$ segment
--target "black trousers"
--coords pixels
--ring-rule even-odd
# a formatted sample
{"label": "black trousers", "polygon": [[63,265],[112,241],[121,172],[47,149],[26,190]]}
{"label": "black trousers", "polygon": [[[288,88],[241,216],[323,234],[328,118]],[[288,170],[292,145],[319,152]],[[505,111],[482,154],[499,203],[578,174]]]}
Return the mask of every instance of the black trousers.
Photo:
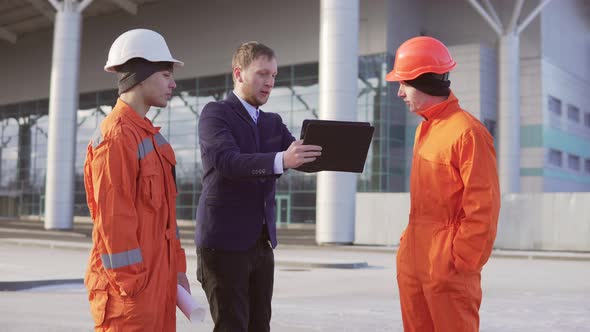
{"label": "black trousers", "polygon": [[215,325],[213,332],[261,332],[270,331],[271,306],[274,278],[274,253],[268,241],[268,237],[264,231],[262,236],[252,248],[241,252],[226,251],[204,248],[197,248],[197,277],[208,299],[211,314]]}

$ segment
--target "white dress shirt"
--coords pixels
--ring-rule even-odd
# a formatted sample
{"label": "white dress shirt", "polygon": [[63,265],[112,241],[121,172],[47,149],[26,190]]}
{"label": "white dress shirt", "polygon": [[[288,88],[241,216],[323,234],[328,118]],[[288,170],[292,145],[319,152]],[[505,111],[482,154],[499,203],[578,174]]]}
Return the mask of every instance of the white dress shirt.
{"label": "white dress shirt", "polygon": [[[254,122],[256,124],[259,114],[259,109],[251,105],[240,97],[234,90],[233,92],[234,94],[242,104],[249,114]],[[274,161],[274,166],[273,168],[274,174],[281,174],[284,172],[283,165],[283,151],[276,153]]]}

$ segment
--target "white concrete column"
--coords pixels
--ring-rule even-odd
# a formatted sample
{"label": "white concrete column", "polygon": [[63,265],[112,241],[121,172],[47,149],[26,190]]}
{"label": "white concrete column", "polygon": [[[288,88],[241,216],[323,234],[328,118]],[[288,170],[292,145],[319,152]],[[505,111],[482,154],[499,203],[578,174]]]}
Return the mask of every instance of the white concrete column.
{"label": "white concrete column", "polygon": [[543,9],[551,0],[541,0],[524,20],[519,20],[525,0],[515,0],[511,18],[505,29],[493,5],[488,1],[484,1],[485,10],[477,0],[467,0],[497,34],[499,39],[499,99],[498,122],[498,155],[500,187],[502,193],[520,193],[520,74],[519,35]]}
{"label": "white concrete column", "polygon": [[[358,41],[359,19],[359,0],[321,0],[320,11],[319,101],[320,119],[332,120],[357,121]],[[347,244],[354,243],[355,203],[357,174],[353,173],[333,172],[320,172],[317,177],[316,222],[316,241],[320,244]]]}
{"label": "white concrete column", "polygon": [[520,192],[520,77],[519,54],[519,36],[515,33],[507,33],[499,37],[499,102],[498,125],[498,154],[500,185],[501,193],[516,193]]}
{"label": "white concrete column", "polygon": [[47,163],[44,225],[46,229],[71,229],[73,225],[73,216],[76,132],[77,127],[78,91],[81,26],[81,14],[76,4],[70,0],[61,1],[55,20],[49,104],[49,117]]}

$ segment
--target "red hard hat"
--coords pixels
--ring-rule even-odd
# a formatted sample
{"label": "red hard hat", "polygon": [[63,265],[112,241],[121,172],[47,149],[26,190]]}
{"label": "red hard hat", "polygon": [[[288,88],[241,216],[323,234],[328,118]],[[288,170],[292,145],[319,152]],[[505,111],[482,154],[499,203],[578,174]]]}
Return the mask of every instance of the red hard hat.
{"label": "red hard hat", "polygon": [[385,76],[387,81],[401,81],[412,80],[425,73],[432,73],[443,74],[452,70],[457,65],[452,58],[449,51],[445,45],[437,39],[430,37],[421,36],[412,38],[404,42],[398,49],[395,57],[393,70]]}

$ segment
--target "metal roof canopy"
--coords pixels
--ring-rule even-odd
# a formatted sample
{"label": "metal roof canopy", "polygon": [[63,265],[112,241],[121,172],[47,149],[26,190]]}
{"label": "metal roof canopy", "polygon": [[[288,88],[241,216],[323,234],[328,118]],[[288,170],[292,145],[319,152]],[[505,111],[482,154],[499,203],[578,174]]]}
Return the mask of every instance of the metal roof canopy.
{"label": "metal roof canopy", "polygon": [[[179,95],[181,91],[188,91],[190,96],[206,97],[208,96],[221,97],[224,93],[233,88],[233,83],[231,77],[231,73],[223,73],[223,74],[176,80],[177,88],[174,92],[174,95]],[[317,77],[318,71],[318,63],[304,63],[302,64],[279,66],[279,74],[275,83],[275,88],[282,87],[291,87],[291,76],[295,76],[298,78],[296,83],[300,86],[307,86],[318,83]],[[24,118],[31,116],[43,116],[48,114],[49,108],[49,98],[43,98],[43,99],[0,105],[0,122],[11,118],[15,119]],[[79,95],[79,109],[87,109],[97,107],[101,105],[107,105],[114,106],[118,97],[117,88],[81,93]],[[98,97],[100,100],[100,105],[96,102]],[[197,90],[197,85],[201,87]]]}
{"label": "metal roof canopy", "polygon": [[[56,11],[55,8],[62,5],[64,1],[56,0],[0,0],[0,42],[17,43],[19,38],[25,34],[41,30],[47,29],[53,26]],[[87,17],[105,15],[120,11],[125,11],[133,15],[137,14],[138,7],[144,4],[159,1],[157,0],[95,0],[90,2],[88,6],[83,12],[83,16]],[[80,4],[88,3],[88,0],[80,0]]]}

